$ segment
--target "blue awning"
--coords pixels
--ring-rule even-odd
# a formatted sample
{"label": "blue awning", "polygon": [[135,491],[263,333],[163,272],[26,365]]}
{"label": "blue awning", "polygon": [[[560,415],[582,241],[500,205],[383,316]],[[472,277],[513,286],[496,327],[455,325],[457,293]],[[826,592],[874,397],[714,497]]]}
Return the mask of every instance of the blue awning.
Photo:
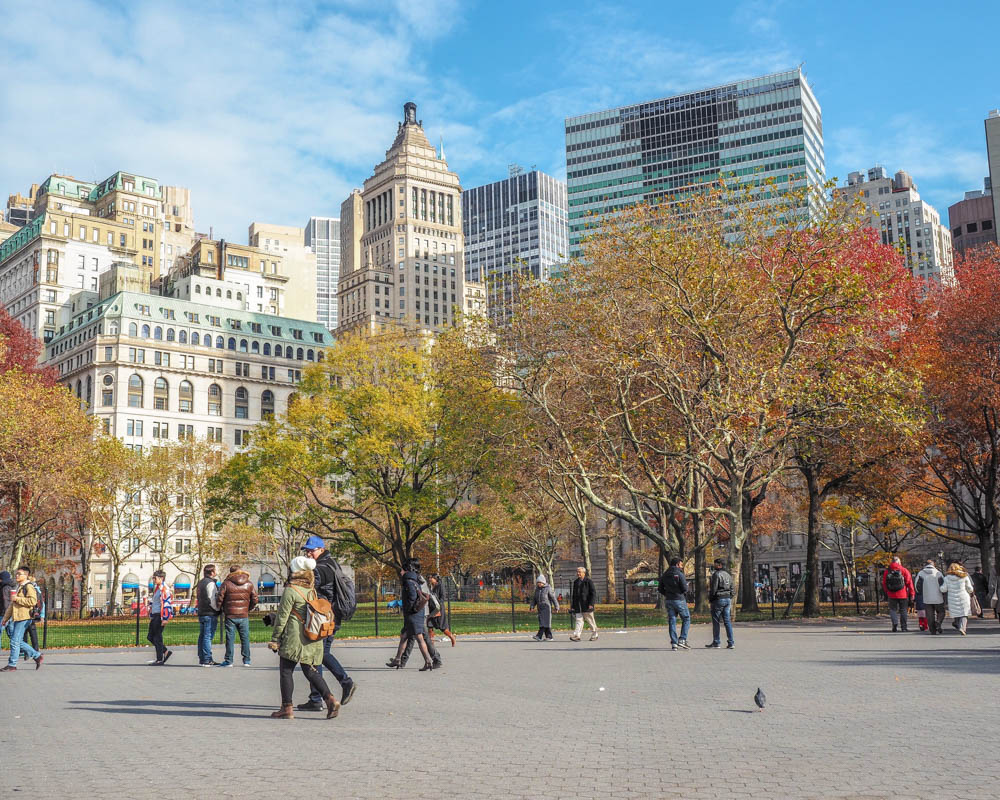
{"label": "blue awning", "polygon": [[177,581],[174,585],[175,588],[180,589],[191,589],[191,583],[187,581]]}
{"label": "blue awning", "polygon": [[276,584],[274,580],[260,580],[260,588],[274,588]]}
{"label": "blue awning", "polygon": [[133,583],[129,582],[127,583],[123,583],[122,586],[123,589],[139,589],[139,583]]}

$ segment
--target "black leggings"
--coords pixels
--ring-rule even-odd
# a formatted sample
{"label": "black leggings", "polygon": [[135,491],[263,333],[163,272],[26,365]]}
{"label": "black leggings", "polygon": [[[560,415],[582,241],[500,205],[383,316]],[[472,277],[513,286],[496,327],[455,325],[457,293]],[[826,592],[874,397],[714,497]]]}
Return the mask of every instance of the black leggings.
{"label": "black leggings", "polygon": [[39,650],[38,643],[38,637],[35,620],[32,620],[27,627],[26,633],[30,639],[32,647],[36,650]]}
{"label": "black leggings", "polygon": [[[279,679],[282,705],[288,705],[292,703],[293,691],[293,675],[297,662],[283,657],[279,657]],[[331,694],[327,684],[321,674],[314,665],[300,664],[302,671],[308,680],[314,692],[325,698]]]}

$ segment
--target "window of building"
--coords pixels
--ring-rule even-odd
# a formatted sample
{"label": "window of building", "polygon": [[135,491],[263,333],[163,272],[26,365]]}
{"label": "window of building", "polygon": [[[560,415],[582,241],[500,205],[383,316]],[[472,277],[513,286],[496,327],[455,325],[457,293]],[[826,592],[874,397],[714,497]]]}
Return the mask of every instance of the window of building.
{"label": "window of building", "polygon": [[128,379],[128,407],[143,407],[143,382],[141,376],[134,374]]}
{"label": "window of building", "polygon": [[249,410],[248,405],[249,395],[247,389],[243,387],[238,387],[235,392],[235,417],[238,419],[245,419],[249,418]]}
{"label": "window of building", "polygon": [[179,411],[185,413],[193,413],[193,384],[189,381],[185,380],[180,383],[178,392],[179,404]]}
{"label": "window of building", "polygon": [[193,425],[177,424],[178,432],[177,436],[178,440],[186,440],[194,438],[194,432]]}
{"label": "window of building", "polygon": [[207,429],[207,439],[212,442],[222,443],[222,428],[209,426]]}
{"label": "window of building", "polygon": [[236,429],[234,433],[234,444],[237,446],[244,447],[249,446],[250,440],[250,430]]}
{"label": "window of building", "polygon": [[126,426],[126,435],[141,437],[143,434],[143,420],[139,420],[127,419]]}
{"label": "window of building", "polygon": [[274,417],[274,396],[273,392],[269,390],[265,390],[261,396],[261,419],[269,419]]}
{"label": "window of building", "polygon": [[221,416],[222,412],[222,391],[218,384],[211,384],[208,389],[208,415]]}
{"label": "window of building", "polygon": [[154,388],[153,397],[155,410],[168,410],[169,400],[169,387],[165,378],[161,377],[157,377],[154,382]]}

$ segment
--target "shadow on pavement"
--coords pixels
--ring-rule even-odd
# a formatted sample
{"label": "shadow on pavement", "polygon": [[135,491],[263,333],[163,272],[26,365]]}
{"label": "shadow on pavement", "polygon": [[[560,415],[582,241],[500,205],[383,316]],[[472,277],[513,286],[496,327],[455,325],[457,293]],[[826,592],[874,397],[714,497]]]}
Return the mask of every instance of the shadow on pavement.
{"label": "shadow on pavement", "polygon": [[997,649],[969,649],[929,650],[902,650],[856,651],[860,657],[813,662],[833,666],[870,666],[874,664],[913,669],[942,670],[979,674],[1000,674],[1000,659]]}
{"label": "shadow on pavement", "polygon": [[104,701],[80,700],[71,700],[70,710],[111,713],[150,715],[201,716],[256,718],[263,718],[262,714],[239,713],[220,709],[274,709],[271,705],[254,705],[191,701],[122,700]]}

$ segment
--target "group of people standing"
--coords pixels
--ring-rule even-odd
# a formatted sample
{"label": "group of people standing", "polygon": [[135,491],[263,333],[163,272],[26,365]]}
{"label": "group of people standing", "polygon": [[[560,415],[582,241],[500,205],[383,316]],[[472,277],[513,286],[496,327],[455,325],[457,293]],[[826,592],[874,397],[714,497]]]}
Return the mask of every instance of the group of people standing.
{"label": "group of people standing", "polygon": [[981,617],[988,600],[989,583],[979,567],[971,577],[962,564],[955,562],[949,565],[947,573],[941,573],[929,557],[914,582],[909,571],[896,556],[882,574],[882,587],[888,599],[892,632],[908,632],[908,610],[915,606],[920,629],[935,635],[943,633],[942,624],[946,613],[952,617],[952,625],[962,636],[966,635],[968,619],[973,615]]}
{"label": "group of people standing", "polygon": [[[591,629],[590,641],[598,640],[599,633],[594,614],[597,597],[596,589],[584,566],[579,568],[571,589],[570,610],[574,625],[573,630],[569,637],[570,641],[579,642],[582,638],[584,623]],[[554,637],[551,629],[553,609],[557,614],[560,609],[559,599],[548,584],[547,578],[543,575],[539,575],[529,605],[529,610],[537,610],[539,625],[538,632],[532,638],[537,641],[552,641]]]}
{"label": "group of people standing", "polygon": [[[680,558],[675,557],[670,559],[668,568],[659,579],[658,590],[663,597],[667,613],[671,650],[690,649],[687,639],[690,626],[690,612],[687,601],[688,584]],[[725,628],[727,639],[727,649],[734,649],[735,645],[731,615],[731,608],[733,596],[733,578],[726,569],[724,560],[720,558],[714,560],[709,586],[709,596],[714,640],[704,647],[711,649],[721,648],[721,630]],[[681,622],[680,636],[677,632],[678,618]]]}

